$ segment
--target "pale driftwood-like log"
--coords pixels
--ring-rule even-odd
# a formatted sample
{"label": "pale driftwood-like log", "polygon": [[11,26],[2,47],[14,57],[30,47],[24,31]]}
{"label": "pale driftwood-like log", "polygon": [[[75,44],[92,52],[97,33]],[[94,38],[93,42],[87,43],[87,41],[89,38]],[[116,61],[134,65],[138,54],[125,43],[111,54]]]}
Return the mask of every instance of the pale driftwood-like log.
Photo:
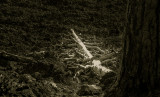
{"label": "pale driftwood-like log", "polygon": [[49,64],[45,62],[46,63],[43,62],[34,60],[32,57],[29,57],[21,56],[9,53],[5,51],[0,51],[0,58],[3,59],[10,61],[20,62],[24,63],[28,63],[39,64],[46,66],[50,65]]}
{"label": "pale driftwood-like log", "polygon": [[89,58],[92,58],[93,56],[88,50],[84,44],[78,37],[74,31],[75,30],[71,29],[73,35],[77,42],[82,48],[86,54],[87,54]]}

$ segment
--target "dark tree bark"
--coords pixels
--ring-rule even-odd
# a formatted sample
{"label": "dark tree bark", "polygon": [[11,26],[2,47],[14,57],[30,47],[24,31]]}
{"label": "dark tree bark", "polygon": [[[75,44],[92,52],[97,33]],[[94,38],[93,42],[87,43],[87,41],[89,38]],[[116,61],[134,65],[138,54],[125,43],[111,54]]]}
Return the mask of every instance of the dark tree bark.
{"label": "dark tree bark", "polygon": [[105,95],[107,96],[112,97],[160,97],[160,94],[158,94],[158,91],[160,91],[160,68],[159,53],[160,55],[159,48],[159,34],[160,30],[159,19],[159,9],[160,3],[159,5],[159,0],[129,0],[128,6],[127,17],[127,24],[125,33],[124,44],[124,51],[123,56],[122,67],[119,79],[118,78],[117,85],[113,88],[112,86],[112,91],[111,91]]}

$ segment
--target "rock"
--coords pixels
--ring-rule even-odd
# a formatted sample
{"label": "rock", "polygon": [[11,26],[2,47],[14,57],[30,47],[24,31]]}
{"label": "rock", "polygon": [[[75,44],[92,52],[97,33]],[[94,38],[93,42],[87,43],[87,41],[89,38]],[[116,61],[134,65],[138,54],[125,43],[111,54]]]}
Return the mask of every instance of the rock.
{"label": "rock", "polygon": [[77,93],[79,96],[88,96],[93,95],[91,96],[95,95],[99,95],[102,94],[102,90],[101,87],[94,85],[82,85],[80,89]]}

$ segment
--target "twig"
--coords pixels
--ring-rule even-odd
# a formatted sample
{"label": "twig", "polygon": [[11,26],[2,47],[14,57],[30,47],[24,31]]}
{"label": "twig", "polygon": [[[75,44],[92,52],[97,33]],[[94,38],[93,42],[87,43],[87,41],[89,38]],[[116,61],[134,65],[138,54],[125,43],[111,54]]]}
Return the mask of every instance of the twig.
{"label": "twig", "polygon": [[115,58],[109,59],[102,61],[102,64],[108,64],[108,63],[116,60],[116,56]]}
{"label": "twig", "polygon": [[85,46],[86,45],[94,46],[101,45],[101,43],[92,43],[84,42]]}

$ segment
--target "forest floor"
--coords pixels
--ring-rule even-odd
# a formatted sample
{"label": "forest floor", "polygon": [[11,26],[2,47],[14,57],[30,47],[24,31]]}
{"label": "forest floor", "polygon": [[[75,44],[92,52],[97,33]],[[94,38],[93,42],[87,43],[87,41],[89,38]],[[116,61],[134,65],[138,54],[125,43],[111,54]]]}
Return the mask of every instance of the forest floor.
{"label": "forest floor", "polygon": [[[118,30],[123,30],[123,24],[119,21],[123,21],[123,11],[118,10],[125,9],[119,5],[123,5],[123,2],[115,0],[110,1],[103,2],[98,2],[98,4],[96,0],[69,0],[60,0],[56,2],[52,0],[38,0],[39,2],[32,0],[28,1],[24,0],[2,0],[0,4],[0,51],[0,96],[4,97],[9,96],[26,96],[37,97],[41,96],[48,97],[77,97],[81,96],[86,97],[90,96],[93,97],[99,97],[103,96],[105,90],[112,86],[115,80],[120,66],[121,57],[122,49],[121,51],[122,44],[121,42],[122,38],[120,35],[120,31],[117,30],[117,24],[120,29]],[[70,29],[74,29],[78,36],[82,41],[93,56],[93,58],[89,59],[80,46],[75,42],[71,33]],[[101,59],[102,63],[101,65],[104,69],[97,67],[92,64],[92,61]],[[112,6],[112,10],[108,8]],[[107,72],[103,70],[110,70]]]}
{"label": "forest floor", "polygon": [[[5,59],[3,54],[1,54],[2,59],[0,60],[4,63],[0,67],[0,72],[1,82],[0,80],[1,87],[0,92],[1,90],[1,96],[39,96],[45,96],[60,97],[64,96],[68,97],[70,96],[74,97],[83,96],[103,97],[104,90],[108,88],[112,85],[116,78],[116,74],[120,66],[120,56],[121,50],[120,41],[117,41],[118,37],[117,36],[115,42],[113,37],[109,37],[104,39],[102,37],[98,37],[94,35],[90,35],[86,34],[87,35],[78,34],[79,38],[84,42],[84,44],[98,47],[105,52],[103,53],[98,50],[94,48],[88,48],[91,53],[95,59],[99,59],[102,56],[107,56],[104,63],[102,65],[106,69],[110,71],[104,72],[97,67],[91,67],[85,68],[82,66],[92,66],[92,60],[87,60],[87,56],[84,52],[74,40],[70,33],[66,33],[61,35],[63,38],[60,46],[56,49],[61,49],[61,53],[57,53],[51,49],[49,50],[44,48],[44,50],[31,52],[27,54],[23,55],[19,55],[13,54],[17,57],[24,57],[24,59],[31,58],[34,60],[38,60],[38,63],[30,62],[25,62],[20,60],[16,60],[15,58],[7,60]],[[53,60],[58,59],[50,56],[57,54],[59,54],[55,56],[57,56],[59,60],[59,65],[55,64]],[[108,47],[104,44],[108,39]],[[113,52],[115,55],[110,56]]]}

